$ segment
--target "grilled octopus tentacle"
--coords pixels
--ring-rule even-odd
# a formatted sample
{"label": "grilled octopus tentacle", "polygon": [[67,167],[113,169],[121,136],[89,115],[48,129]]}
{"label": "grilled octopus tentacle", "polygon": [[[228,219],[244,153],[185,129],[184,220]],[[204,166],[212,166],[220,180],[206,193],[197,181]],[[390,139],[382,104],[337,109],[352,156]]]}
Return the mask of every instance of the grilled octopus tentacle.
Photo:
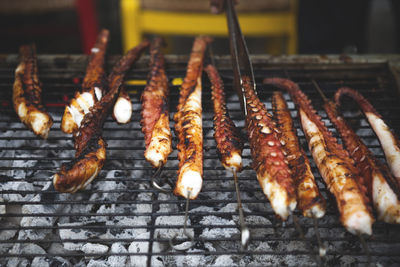
{"label": "grilled octopus tentacle", "polygon": [[202,121],[202,107],[201,102],[202,88],[201,79],[203,64],[204,53],[207,45],[212,40],[208,37],[200,36],[195,39],[187,68],[186,76],[182,85],[181,84],[179,102],[177,106],[177,111],[174,115],[175,125],[175,130],[179,141],[177,145],[179,162],[178,177],[174,191],[175,194],[191,199],[195,199],[199,193],[202,186],[203,164],[203,144]]}
{"label": "grilled octopus tentacle", "polygon": [[108,83],[110,90],[91,108],[89,113],[86,113],[78,130],[74,135],[74,139],[76,152],[74,160],[68,164],[63,164],[60,171],[54,175],[53,182],[55,189],[61,192],[68,192],[73,193],[85,187],[98,175],[104,164],[106,156],[105,148],[106,144],[102,137],[102,129],[104,122],[116,100],[123,82],[125,73],[133,63],[138,59],[141,54],[149,45],[149,41],[144,41],[136,47],[132,49],[123,57],[119,61],[115,66],[108,78]]}
{"label": "grilled octopus tentacle", "polygon": [[172,137],[169,125],[168,96],[169,95],[168,80],[165,72],[164,61],[164,57],[161,51],[163,42],[162,38],[155,38],[151,45],[150,52],[151,56],[150,61],[150,70],[147,84],[141,96],[142,105],[141,120],[142,132],[144,132],[146,149],[144,153],[146,160],[151,163],[152,166],[157,168],[166,163],[169,155],[172,151]]}
{"label": "grilled octopus tentacle", "polygon": [[392,132],[388,126],[383,120],[382,116],[378,113],[368,100],[363,97],[360,93],[350,88],[346,87],[342,87],[336,92],[335,97],[335,101],[337,105],[340,105],[340,100],[343,95],[349,96],[355,100],[361,108],[367,119],[372,128],[377,136],[380,142],[386,158],[389,167],[392,173],[396,179],[399,186],[400,186],[400,141],[398,137]]}
{"label": "grilled octopus tentacle", "polygon": [[133,109],[131,99],[128,93],[125,88],[126,87],[122,87],[120,91],[119,95],[115,103],[113,110],[113,117],[116,122],[120,124],[125,124],[129,122],[131,120],[132,114]]}
{"label": "grilled octopus tentacle", "polygon": [[243,143],[239,129],[235,125],[231,118],[228,116],[225,100],[225,94],[222,80],[221,79],[216,68],[212,65],[208,65],[205,69],[211,82],[212,96],[214,112],[214,137],[216,141],[218,153],[223,166],[227,169],[237,172],[242,169],[242,157]]}
{"label": "grilled octopus tentacle", "polygon": [[279,140],[278,134],[280,131],[272,120],[272,115],[268,113],[264,105],[256,95],[249,77],[242,77],[243,84],[242,85],[245,91],[247,109],[248,113],[246,117],[246,123],[253,162],[253,167],[257,173],[257,178],[262,188],[264,193],[268,198],[274,211],[281,219],[286,220],[291,211],[295,209],[297,203],[295,190],[289,167],[282,148],[283,140]]}
{"label": "grilled octopus tentacle", "polygon": [[331,193],[334,194],[340,214],[340,220],[347,230],[352,233],[371,234],[372,230],[373,219],[367,197],[363,188],[358,185],[356,176],[360,175],[348,153],[336,140],[317,114],[310,101],[306,95],[301,91],[297,84],[287,79],[275,78],[264,79],[264,83],[273,85],[288,91],[296,105],[299,113],[301,124],[314,160],[321,174]]}
{"label": "grilled octopus tentacle", "polygon": [[88,65],[86,69],[86,73],[82,85],[81,92],[77,91],[73,99],[71,99],[70,104],[66,106],[61,123],[61,129],[64,133],[73,134],[78,130],[85,114],[88,113],[91,107],[102,98],[104,91],[104,83],[103,79],[104,75],[104,66],[105,54],[109,38],[109,30],[103,29],[99,34],[95,45],[92,49]]}
{"label": "grilled octopus tentacle", "polygon": [[387,166],[377,160],[368,148],[362,141],[358,135],[354,132],[337,110],[336,106],[333,102],[329,101],[323,104],[329,118],[333,122],[341,136],[350,155],[355,161],[357,169],[360,170],[360,177],[364,177],[357,182],[366,186],[369,198],[378,214],[378,219],[382,220],[388,223],[400,223],[400,191],[395,179],[391,174]]}
{"label": "grilled octopus tentacle", "polygon": [[304,150],[300,146],[299,142],[290,112],[281,92],[273,92],[272,103],[274,113],[274,117],[281,131],[280,140],[284,142],[283,148],[286,153],[286,157],[295,184],[299,209],[302,211],[304,216],[320,218],[326,213],[326,205],[325,200],[319,191],[313,174],[311,170],[310,163]]}
{"label": "grilled octopus tentacle", "polygon": [[15,81],[13,85],[13,100],[14,108],[20,119],[23,123],[37,135],[44,139],[46,139],[53,123],[52,117],[46,112],[44,107],[41,102],[41,84],[38,78],[38,74],[36,54],[36,49],[34,45],[24,45],[19,48],[20,58],[20,63],[16,69],[15,74]]}

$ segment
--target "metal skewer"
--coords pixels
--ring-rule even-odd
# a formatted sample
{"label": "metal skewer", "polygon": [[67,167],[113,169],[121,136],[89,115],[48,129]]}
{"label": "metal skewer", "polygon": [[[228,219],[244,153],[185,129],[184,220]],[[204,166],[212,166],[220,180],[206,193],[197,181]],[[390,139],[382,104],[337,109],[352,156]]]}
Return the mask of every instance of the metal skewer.
{"label": "metal skewer", "polygon": [[318,217],[317,219],[314,215],[313,217],[313,221],[314,231],[316,236],[319,249],[319,257],[324,258],[326,255],[327,248],[326,248],[321,239],[318,224]]}
{"label": "metal skewer", "polygon": [[233,174],[234,178],[235,190],[236,188],[237,201],[239,216],[240,225],[241,237],[241,245],[243,249],[246,249],[249,241],[250,239],[250,232],[245,222],[243,209],[241,200],[240,195],[238,179],[237,175],[237,171],[234,169],[232,169]]}
{"label": "metal skewer", "polygon": [[165,189],[159,185],[157,181],[156,180],[160,175],[164,166],[160,160],[160,164],[156,171],[151,178],[151,183],[153,187],[160,191],[164,193],[171,193],[173,191],[171,187],[171,189]]}
{"label": "metal skewer", "polygon": [[317,256],[311,245],[311,243],[305,236],[302,228],[298,218],[295,214],[291,213],[291,216],[295,227],[297,232],[299,233],[300,237],[307,246],[308,250],[312,253],[310,254],[313,255],[313,258],[318,266],[322,266],[322,260],[319,254]]}
{"label": "metal skewer", "polygon": [[357,233],[359,239],[365,253],[367,257],[367,265],[365,266],[371,266],[371,256],[370,251],[366,242],[366,241],[361,233]]}
{"label": "metal skewer", "polygon": [[187,232],[187,223],[189,215],[189,206],[191,191],[189,190],[188,189],[187,194],[185,209],[185,215],[183,229],[183,235],[190,239],[190,243],[189,246],[182,248],[179,247],[184,243],[178,244],[174,244],[174,240],[177,238],[178,234],[177,232],[173,237],[169,239],[169,243],[171,248],[178,251],[186,251],[193,247],[195,243],[194,238],[194,237]]}
{"label": "metal skewer", "polygon": [[[239,215],[239,219],[241,236],[241,245],[242,249],[246,249],[249,241],[250,239],[250,233],[249,229],[246,224],[245,221],[244,213],[240,195],[240,192],[238,180],[237,170],[236,168],[232,168],[231,170],[233,174],[236,193],[237,199],[237,206]],[[209,56],[212,65],[216,67],[216,63],[214,59],[214,56],[211,44],[208,48]]]}

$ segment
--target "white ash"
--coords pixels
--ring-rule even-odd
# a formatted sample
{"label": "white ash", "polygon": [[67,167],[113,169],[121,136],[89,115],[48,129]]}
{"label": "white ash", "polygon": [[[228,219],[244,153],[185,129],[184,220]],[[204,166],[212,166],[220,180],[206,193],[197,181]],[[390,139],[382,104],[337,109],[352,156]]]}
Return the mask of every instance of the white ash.
{"label": "white ash", "polygon": [[215,249],[213,245],[211,242],[205,242],[204,245],[205,250],[208,251],[216,251],[216,247]]}
{"label": "white ash", "polygon": [[[223,226],[230,225],[234,226],[236,224],[231,220],[225,219],[215,216],[207,216],[199,223],[204,226],[205,226],[203,231],[201,235],[200,236],[204,238],[228,238],[233,236],[234,235],[239,234],[239,230],[236,228],[218,228],[218,224],[219,225]],[[212,227],[207,227],[207,225],[212,225]]]}
{"label": "white ash", "polygon": [[[167,203],[163,203],[159,205],[160,211],[176,212],[180,210],[176,204]],[[167,202],[167,201],[171,200],[175,200],[176,198],[177,197],[172,194],[165,194],[163,193],[158,195],[158,200]],[[193,211],[193,210],[194,209],[190,210]]]}
{"label": "white ash", "polygon": [[2,196],[3,197],[5,201],[10,202],[27,201],[32,200],[32,199],[34,195],[32,194],[23,194],[24,191],[35,191],[35,189],[32,183],[23,181],[11,181],[9,182],[0,184],[0,190],[2,191],[13,190],[22,193],[3,193]]}
{"label": "white ash", "polygon": [[[53,214],[61,211],[68,212],[71,208],[67,205],[54,205],[50,204],[42,205],[44,204],[32,205],[27,204],[23,205],[21,210],[23,214],[27,214],[31,215],[45,213]],[[53,225],[57,217],[51,216],[25,216],[20,220],[20,225],[23,227],[38,226],[49,227]],[[27,233],[27,238],[35,240],[36,239],[42,239],[53,230],[50,228],[46,229],[35,229],[23,230]],[[46,187],[42,190],[43,194],[39,194],[35,196],[30,200],[33,202],[39,202],[43,201],[47,202],[50,200],[44,200],[45,196],[46,197],[44,193],[50,188],[51,184],[50,181]],[[50,194],[54,199],[59,201],[68,199],[69,196],[66,194]]]}
{"label": "white ash", "polygon": [[31,243],[26,243],[22,244],[20,243],[16,243],[18,244],[14,244],[14,245],[10,251],[10,253],[15,254],[41,254],[45,255],[46,253],[46,252],[43,248],[38,245]]}
{"label": "white ash", "polygon": [[[185,217],[183,216],[158,216],[155,223],[158,227],[167,226],[175,226],[178,228],[157,228],[155,232],[155,236],[162,238],[171,238],[175,236],[177,233],[178,237],[179,237],[183,238],[182,237],[186,238],[183,234],[183,228]],[[191,223],[190,222],[190,218],[188,218],[187,223],[188,229],[187,227],[187,232],[191,235],[193,236],[194,232],[193,233],[193,229],[190,228]]]}
{"label": "white ash", "polygon": [[105,245],[92,243],[86,243],[81,247],[81,251],[88,254],[102,254],[106,253],[109,249],[109,247]]}
{"label": "white ash", "polygon": [[0,196],[0,214],[5,214],[6,212],[6,205],[3,198]]}
{"label": "white ash", "polygon": [[44,257],[35,257],[32,262],[31,265],[33,267],[49,267],[50,265],[48,261],[49,260]]}
{"label": "white ash", "polygon": [[162,257],[158,256],[155,256],[151,257],[151,266],[156,267],[162,267],[166,266],[164,262],[164,259]]}
{"label": "white ash", "polygon": [[109,267],[109,265],[102,260],[99,260],[91,259],[87,265],[87,267]]}
{"label": "white ash", "polygon": [[214,262],[211,266],[238,266],[238,264],[234,262],[234,261],[230,255],[221,255],[216,258]]}
{"label": "white ash", "polygon": [[[179,255],[175,257],[170,256],[166,256],[164,261],[166,266],[174,265],[179,266],[206,266],[210,265],[214,258],[214,256],[208,256],[198,255],[194,254],[194,255],[187,256],[183,255]],[[196,249],[190,249],[187,251],[188,253],[193,252],[203,252],[202,250]]]}
{"label": "white ash", "polygon": [[16,267],[14,266],[22,267],[26,267],[30,266],[31,263],[32,262],[27,259],[22,257],[14,257],[10,259],[7,262],[6,266],[9,267]]}
{"label": "white ash", "polygon": [[[149,242],[143,241],[134,241],[129,245],[128,252],[134,254],[129,257],[130,261],[129,266],[145,266],[147,263],[147,256],[145,255],[134,255],[136,253],[148,253],[149,249]],[[147,232],[141,234],[136,237],[136,239],[148,239],[151,233]]]}
{"label": "white ash", "polygon": [[[0,240],[7,240],[11,239],[15,236],[18,231],[19,230],[6,229],[8,230],[0,230]],[[6,228],[11,227],[16,227],[18,226],[10,222],[5,221],[7,222],[2,221],[1,223],[2,227]],[[1,246],[0,244],[0,248],[1,250]]]}
{"label": "white ash", "polygon": [[67,260],[61,257],[57,256],[55,257],[51,256],[47,256],[45,257],[35,257],[32,262],[32,265],[30,266],[35,266],[39,267],[44,266],[56,266],[65,267],[72,266],[72,264]]}
{"label": "white ash", "polygon": [[[121,255],[115,255],[113,256],[109,256],[107,262],[108,266],[113,267],[126,266],[127,256]],[[116,242],[118,243],[113,243],[111,247],[111,252],[114,253],[127,253],[128,251],[122,243]]]}

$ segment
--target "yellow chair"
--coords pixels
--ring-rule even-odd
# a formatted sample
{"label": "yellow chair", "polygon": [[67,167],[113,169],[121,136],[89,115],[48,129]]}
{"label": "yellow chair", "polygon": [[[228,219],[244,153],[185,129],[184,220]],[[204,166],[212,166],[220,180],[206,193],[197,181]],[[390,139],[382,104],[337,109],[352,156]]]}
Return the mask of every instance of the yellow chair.
{"label": "yellow chair", "polygon": [[[200,34],[204,34],[218,36],[227,36],[228,32],[225,15],[214,15],[204,9],[204,12],[160,10],[150,9],[143,8],[140,0],[121,0],[121,22],[123,41],[123,49],[126,51],[140,42],[144,33],[164,35],[178,35],[191,36]],[[280,50],[280,44],[273,40],[287,39],[286,50],[287,54],[295,54],[297,51],[297,0],[287,0],[288,6],[287,10],[267,11],[241,13],[239,8],[238,15],[243,34],[246,36],[259,37],[273,37],[268,46],[268,52],[274,54]],[[169,2],[164,0],[164,4]]]}

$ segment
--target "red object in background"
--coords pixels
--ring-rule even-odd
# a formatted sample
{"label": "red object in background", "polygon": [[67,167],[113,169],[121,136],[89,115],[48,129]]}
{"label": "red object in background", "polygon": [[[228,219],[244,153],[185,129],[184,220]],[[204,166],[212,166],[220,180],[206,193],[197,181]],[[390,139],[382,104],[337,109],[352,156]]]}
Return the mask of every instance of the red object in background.
{"label": "red object in background", "polygon": [[76,8],[78,15],[79,24],[82,44],[83,52],[86,54],[90,54],[90,50],[94,45],[99,31],[98,26],[98,21],[97,21],[95,5],[93,0],[76,0]]}

